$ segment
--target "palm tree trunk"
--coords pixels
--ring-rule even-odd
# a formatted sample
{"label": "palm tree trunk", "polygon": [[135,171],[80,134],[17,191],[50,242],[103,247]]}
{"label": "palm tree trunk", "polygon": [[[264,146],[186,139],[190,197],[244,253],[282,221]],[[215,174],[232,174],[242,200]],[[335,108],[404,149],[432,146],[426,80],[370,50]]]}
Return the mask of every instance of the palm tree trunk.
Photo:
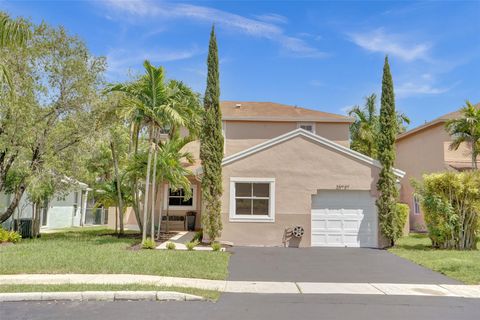
{"label": "palm tree trunk", "polygon": [[[139,230],[143,230],[143,226],[141,218],[140,207],[140,197],[138,187],[138,181],[137,176],[138,175],[134,174],[132,180],[131,187],[133,191],[133,208]],[[134,133],[132,136],[133,150],[130,150],[130,159],[133,159],[137,155],[138,151],[138,143],[140,131],[140,127],[137,123],[134,128]]]}
{"label": "palm tree trunk", "polygon": [[160,189],[159,187],[160,193],[160,198],[159,205],[160,205],[159,209],[158,222],[157,233],[157,237],[158,241],[160,239],[161,229],[162,216],[163,202],[163,181],[161,180],[159,181]]}
{"label": "palm tree trunk", "polygon": [[[157,147],[155,139],[153,143],[154,153],[153,169],[152,184],[152,190],[151,211],[151,230],[150,234],[152,241],[154,238],[154,231],[155,233],[154,226],[155,210],[156,190],[155,192],[156,184],[156,178],[157,158],[157,153],[158,155]],[[155,128],[153,131],[154,137],[156,133],[156,132]]]}
{"label": "palm tree trunk", "polygon": [[152,128],[150,128],[149,148],[147,164],[146,182],[143,209],[143,221],[142,240],[142,244],[145,243],[147,234],[147,228],[148,210],[149,188],[150,180],[150,176],[152,157],[153,148],[152,137]]}
{"label": "palm tree trunk", "polygon": [[123,200],[121,190],[121,186],[120,181],[118,163],[118,158],[115,149],[114,141],[112,139],[110,143],[110,144],[115,175],[116,181],[116,185],[118,201],[119,213],[119,227],[120,229],[119,234],[124,234],[124,230],[123,213],[124,215]]}

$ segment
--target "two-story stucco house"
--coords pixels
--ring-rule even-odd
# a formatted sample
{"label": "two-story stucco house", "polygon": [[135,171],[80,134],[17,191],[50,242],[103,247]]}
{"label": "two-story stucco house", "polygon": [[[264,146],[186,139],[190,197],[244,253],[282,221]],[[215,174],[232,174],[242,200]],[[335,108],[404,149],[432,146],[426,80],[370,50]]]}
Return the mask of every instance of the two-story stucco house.
{"label": "two-story stucco house", "polygon": [[[349,126],[354,119],[345,116],[269,102],[222,101],[221,105],[225,146],[223,164],[223,184],[222,211],[223,229],[220,240],[229,241],[237,245],[268,246],[295,245],[306,246],[382,247],[375,202],[377,195],[376,184],[381,166],[378,162],[349,148]],[[190,168],[197,174],[192,179],[193,198],[187,201],[183,197],[182,189],[174,192],[165,185],[162,192],[165,200],[163,211],[168,210],[170,216],[183,216],[190,211],[197,212],[196,228],[201,228],[200,221],[202,204],[199,178],[202,173],[201,163]],[[286,230],[295,226],[302,226],[305,234],[300,238],[291,238]],[[198,159],[199,143],[193,142],[187,147]],[[397,177],[402,178],[404,173],[396,169]],[[127,225],[135,223],[127,220]]]}
{"label": "two-story stucco house", "polygon": [[424,217],[419,204],[414,195],[414,190],[411,184],[411,179],[420,180],[424,174],[449,170],[460,171],[472,169],[471,156],[471,149],[467,144],[462,144],[458,150],[451,150],[449,147],[453,139],[446,130],[445,127],[447,121],[461,116],[460,111],[449,113],[440,117],[399,135],[396,141],[396,167],[406,172],[406,176],[402,179],[401,184],[400,200],[410,206],[410,230],[419,231],[425,231],[425,225]]}

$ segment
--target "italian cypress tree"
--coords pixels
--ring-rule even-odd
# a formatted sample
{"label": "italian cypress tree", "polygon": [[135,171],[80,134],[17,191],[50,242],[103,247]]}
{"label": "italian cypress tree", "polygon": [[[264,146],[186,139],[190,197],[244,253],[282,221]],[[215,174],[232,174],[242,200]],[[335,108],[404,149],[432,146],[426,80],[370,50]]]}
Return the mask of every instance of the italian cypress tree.
{"label": "italian cypress tree", "polygon": [[382,165],[382,167],[377,185],[377,189],[379,192],[379,197],[376,203],[378,208],[380,227],[383,234],[390,242],[390,245],[393,245],[398,234],[396,219],[396,204],[398,196],[398,191],[396,187],[396,179],[393,171],[393,167],[395,159],[395,139],[398,131],[393,82],[388,61],[388,57],[385,57],[383,72],[380,115],[379,119],[380,133],[378,137],[378,159]]}
{"label": "italian cypress tree", "polygon": [[207,63],[208,68],[207,79],[207,84],[204,99],[204,111],[202,127],[200,138],[201,142],[200,149],[200,158],[202,162],[203,174],[201,185],[203,203],[202,222],[204,229],[210,240],[214,240],[219,236],[222,229],[221,212],[222,178],[223,141],[220,102],[219,100],[220,96],[218,60],[218,52],[214,27],[212,27],[210,36],[209,49]]}

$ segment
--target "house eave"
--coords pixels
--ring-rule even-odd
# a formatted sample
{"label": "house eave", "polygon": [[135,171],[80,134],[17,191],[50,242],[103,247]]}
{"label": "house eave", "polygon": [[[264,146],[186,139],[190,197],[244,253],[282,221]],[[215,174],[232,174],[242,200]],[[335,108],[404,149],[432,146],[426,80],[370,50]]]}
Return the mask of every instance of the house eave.
{"label": "house eave", "polygon": [[354,119],[350,117],[340,118],[315,117],[300,117],[296,118],[292,117],[268,117],[257,116],[253,117],[231,116],[226,116],[222,117],[222,121],[239,121],[272,122],[312,122],[345,123],[353,123]]}
{"label": "house eave", "polygon": [[[300,128],[289,132],[249,148],[237,153],[224,158],[222,162],[222,167],[244,158],[287,140],[300,136],[310,139],[356,159],[367,164],[379,168],[383,168],[379,161],[341,145],[325,138]],[[396,176],[401,179],[405,176],[405,172],[401,170],[394,168],[393,171]],[[197,176],[203,173],[202,167],[199,167],[196,171]]]}

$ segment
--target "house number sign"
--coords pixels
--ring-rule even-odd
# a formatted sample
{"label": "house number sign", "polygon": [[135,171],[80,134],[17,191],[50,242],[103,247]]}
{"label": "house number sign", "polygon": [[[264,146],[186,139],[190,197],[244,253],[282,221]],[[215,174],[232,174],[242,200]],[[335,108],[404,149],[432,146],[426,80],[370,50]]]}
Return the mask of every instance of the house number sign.
{"label": "house number sign", "polygon": [[348,190],[350,186],[351,185],[349,185],[340,184],[336,186],[336,189],[339,190]]}

